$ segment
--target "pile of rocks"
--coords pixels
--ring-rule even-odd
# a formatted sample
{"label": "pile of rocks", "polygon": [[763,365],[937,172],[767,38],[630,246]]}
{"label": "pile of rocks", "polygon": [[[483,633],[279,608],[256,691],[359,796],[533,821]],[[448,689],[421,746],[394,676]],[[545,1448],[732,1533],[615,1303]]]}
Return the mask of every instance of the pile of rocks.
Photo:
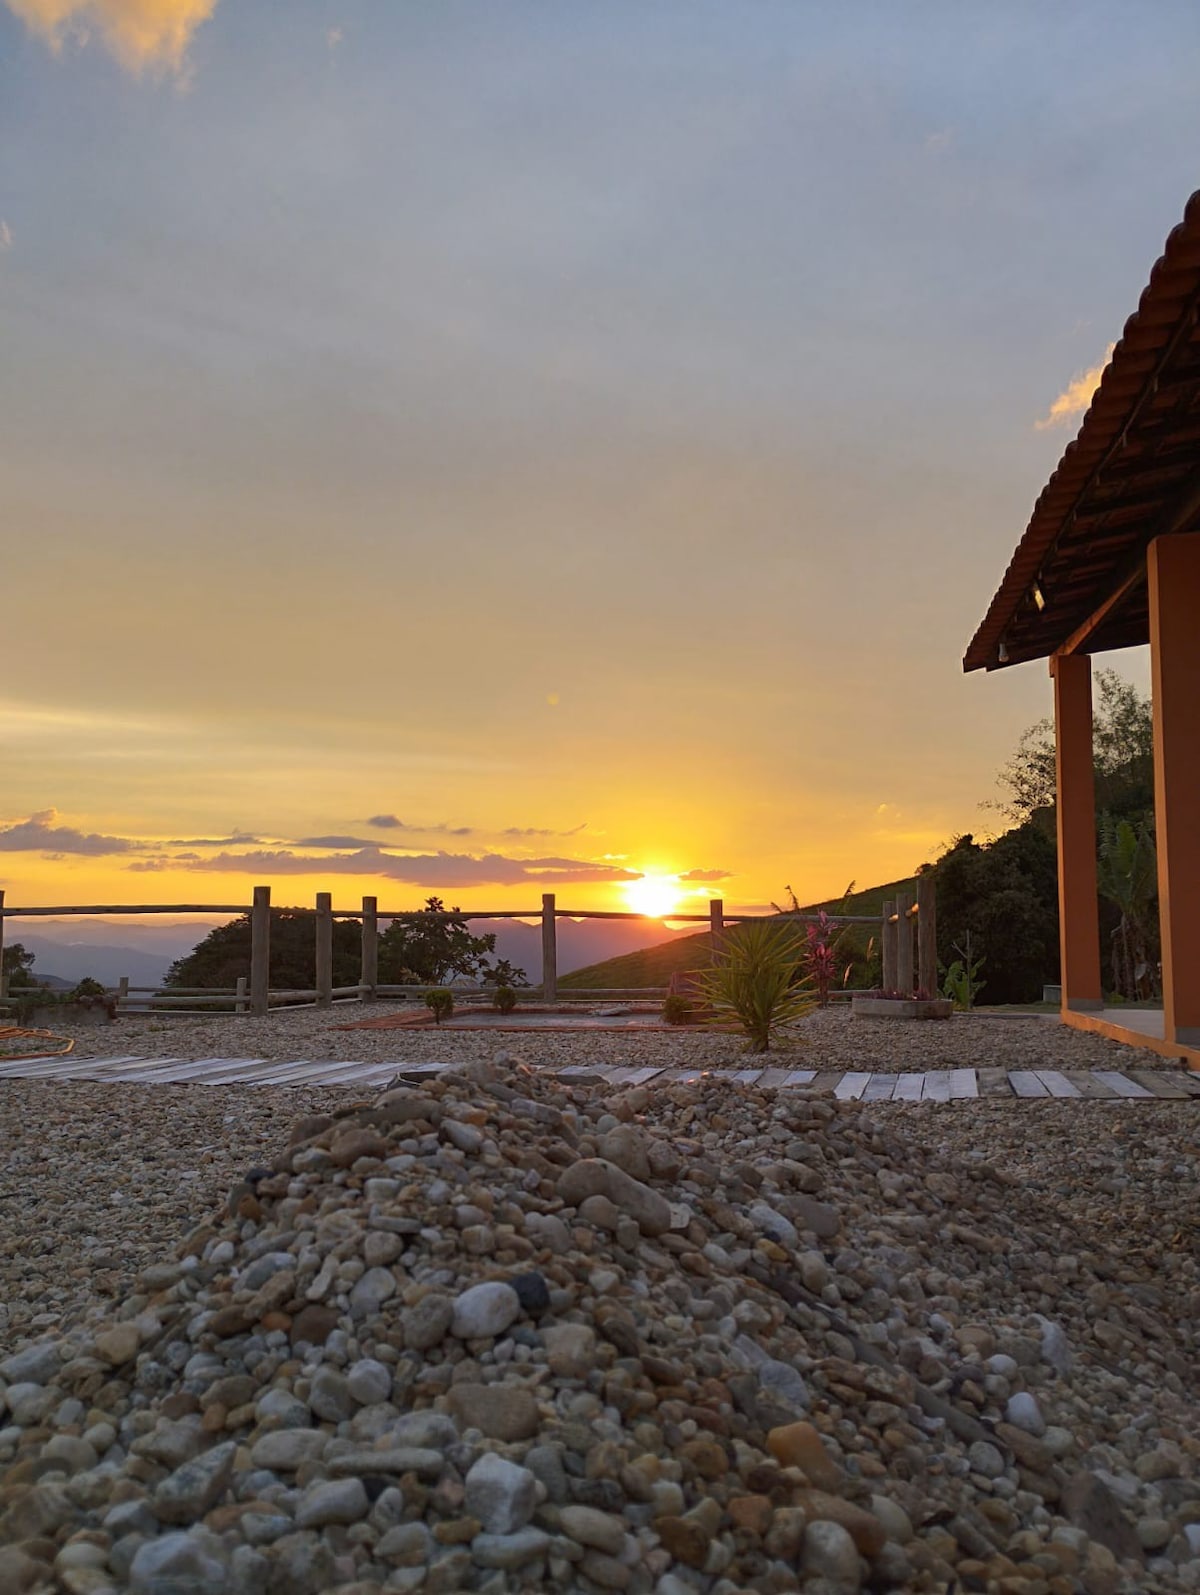
{"label": "pile of rocks", "polygon": [[[1175,1254],[1169,1291],[1144,1267],[1070,1229],[1047,1233],[1048,1208],[985,1156],[949,1157],[904,1138],[906,1120],[819,1098],[710,1085],[638,1088],[598,1101],[598,1081],[557,1082],[513,1065],[483,1064],[300,1120],[285,1151],[234,1185],[225,1207],[166,1260],[144,1270],[119,1312],[23,1347],[0,1366],[0,1589],[148,1595],[373,1595],[377,1591],[629,1591],[633,1595],[975,1590],[1024,1595],[1200,1589],[1200,1433],[1194,1387],[1200,1272],[1186,1243]],[[1196,1190],[1194,1141],[1179,1154]]]}

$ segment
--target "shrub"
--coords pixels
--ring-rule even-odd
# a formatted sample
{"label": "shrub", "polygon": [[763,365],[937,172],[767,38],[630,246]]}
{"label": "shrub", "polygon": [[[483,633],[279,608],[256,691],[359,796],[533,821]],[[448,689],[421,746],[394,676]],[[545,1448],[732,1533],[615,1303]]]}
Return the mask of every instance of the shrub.
{"label": "shrub", "polygon": [[443,1019],[449,1017],[454,1009],[454,1000],[453,993],[447,988],[434,988],[427,992],[425,999],[425,1004],[431,1011],[437,1024],[441,1023]]}
{"label": "shrub", "polygon": [[805,1016],[818,1005],[809,980],[800,973],[807,941],[794,927],[760,920],[745,922],[727,935],[711,969],[700,973],[698,980],[704,995],[714,1012],[714,1021],[736,1019],[748,1036],[748,1051],[768,1051],[772,1034],[779,1027]]}
{"label": "shrub", "polygon": [[662,1014],[666,1023],[673,1026],[681,1026],[689,1023],[693,1015],[692,1005],[686,997],[677,993],[670,993],[663,1002]]}
{"label": "shrub", "polygon": [[492,1001],[494,1009],[504,1015],[510,1014],[515,1008],[518,1000],[516,991],[510,985],[502,984],[496,987],[494,991]]}

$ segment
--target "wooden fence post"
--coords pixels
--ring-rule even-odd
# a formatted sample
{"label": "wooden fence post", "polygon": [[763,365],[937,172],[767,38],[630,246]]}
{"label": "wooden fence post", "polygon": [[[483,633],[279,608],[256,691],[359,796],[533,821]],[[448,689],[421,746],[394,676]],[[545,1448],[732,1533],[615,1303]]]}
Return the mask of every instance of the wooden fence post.
{"label": "wooden fence post", "polygon": [[129,987],[130,981],[128,976],[124,976],[119,978],[117,993],[117,997],[118,1007],[123,1004],[127,1004],[129,996]]}
{"label": "wooden fence post", "polygon": [[918,928],[918,986],[927,995],[934,998],[938,993],[937,926],[936,921],[936,871],[932,867],[922,872],[917,878]]}
{"label": "wooden fence post", "polygon": [[360,985],[362,996],[374,998],[378,983],[378,921],[376,896],[364,896],[362,900]]}
{"label": "wooden fence post", "polygon": [[914,989],[913,929],[911,917],[913,898],[911,892],[905,891],[897,894],[895,909],[897,918],[896,965],[897,990],[904,996],[911,997]]}
{"label": "wooden fence post", "polygon": [[238,976],[236,985],[235,1013],[244,1014],[246,1010],[247,980],[245,976]]}
{"label": "wooden fence post", "polygon": [[557,1003],[557,959],[555,910],[556,904],[555,893],[544,893],[542,901],[542,962],[543,966],[542,985],[543,1000],[548,1004]]}
{"label": "wooden fence post", "polygon": [[710,937],[711,949],[714,961],[721,950],[724,938],[724,923],[723,898],[712,898],[709,904],[710,930]]}
{"label": "wooden fence post", "polygon": [[892,992],[898,989],[897,972],[897,927],[893,919],[896,909],[896,903],[894,899],[883,900],[881,907],[882,920],[881,935],[881,960],[882,966],[881,979],[883,992]]}
{"label": "wooden fence post", "polygon": [[5,894],[4,889],[0,887],[0,1001],[4,1000],[7,996],[8,979],[3,970],[4,933],[4,908]]}
{"label": "wooden fence post", "polygon": [[333,938],[332,900],[330,892],[318,892],[316,897],[315,948],[315,982],[317,1007],[330,1007],[332,1002],[333,976],[332,972]]}
{"label": "wooden fence post", "polygon": [[270,886],[255,886],[253,893],[253,905],[251,911],[251,944],[250,1011],[253,1016],[266,1016],[269,1006],[270,909],[271,891]]}

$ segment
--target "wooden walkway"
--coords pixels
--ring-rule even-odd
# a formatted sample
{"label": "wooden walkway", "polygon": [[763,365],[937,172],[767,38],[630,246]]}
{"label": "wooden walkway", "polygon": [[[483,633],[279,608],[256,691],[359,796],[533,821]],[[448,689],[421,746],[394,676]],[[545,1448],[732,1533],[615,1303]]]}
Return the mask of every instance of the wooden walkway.
{"label": "wooden walkway", "polygon": [[[555,1071],[562,1080],[596,1081],[615,1086],[687,1083],[705,1079],[726,1081],[732,1086],[755,1084],[776,1089],[797,1088],[829,1094],[840,1100],[865,1102],[952,1102],[1000,1098],[1027,1100],[1079,1099],[1119,1101],[1200,1100],[1200,1074],[1142,1069],[1079,1071],[949,1068],[926,1072],[821,1071],[770,1067],[706,1071],[702,1069],[575,1065]],[[71,1056],[0,1062],[0,1078],[159,1084],[185,1083],[205,1085],[319,1085],[380,1088],[398,1076],[418,1078],[452,1070],[453,1063],[272,1060],[257,1058],[145,1058],[133,1055],[91,1058]]]}

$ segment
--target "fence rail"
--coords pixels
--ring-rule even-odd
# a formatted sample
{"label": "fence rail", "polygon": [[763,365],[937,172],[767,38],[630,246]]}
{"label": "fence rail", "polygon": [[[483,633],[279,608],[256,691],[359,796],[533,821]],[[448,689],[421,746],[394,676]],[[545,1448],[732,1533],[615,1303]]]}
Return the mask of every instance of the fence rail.
{"label": "fence rail", "polygon": [[[250,904],[135,904],[71,906],[7,906],[0,888],[0,955],[4,949],[5,921],[66,916],[152,915],[159,914],[248,916],[251,932],[250,973],[231,988],[172,988],[132,986],[126,978],[110,991],[122,1012],[202,1010],[223,1004],[234,1012],[262,1016],[283,1005],[313,1004],[327,1008],[334,1001],[385,997],[422,998],[430,987],[378,982],[379,921],[518,920],[540,924],[543,968],[541,984],[529,989],[544,1002],[654,999],[666,995],[667,987],[595,990],[572,988],[559,991],[557,969],[559,920],[590,920],[708,925],[714,950],[729,927],[766,917],[812,924],[821,918],[832,927],[870,926],[880,931],[884,989],[912,994],[914,987],[932,993],[937,984],[935,872],[926,869],[916,878],[916,896],[906,892],[883,902],[881,914],[823,916],[798,911],[767,916],[726,911],[722,899],[711,899],[707,913],[678,913],[656,916],[630,911],[559,908],[555,893],[544,893],[540,909],[469,910],[381,909],[375,896],[364,896],[360,908],[334,908],[330,892],[317,893],[314,914],[315,985],[311,988],[282,990],[270,986],[271,887],[255,886]],[[333,986],[333,921],[341,919],[361,923],[360,979],[355,985]],[[463,986],[462,995],[480,995],[485,988]],[[7,996],[7,979],[0,973],[0,1002]]]}

